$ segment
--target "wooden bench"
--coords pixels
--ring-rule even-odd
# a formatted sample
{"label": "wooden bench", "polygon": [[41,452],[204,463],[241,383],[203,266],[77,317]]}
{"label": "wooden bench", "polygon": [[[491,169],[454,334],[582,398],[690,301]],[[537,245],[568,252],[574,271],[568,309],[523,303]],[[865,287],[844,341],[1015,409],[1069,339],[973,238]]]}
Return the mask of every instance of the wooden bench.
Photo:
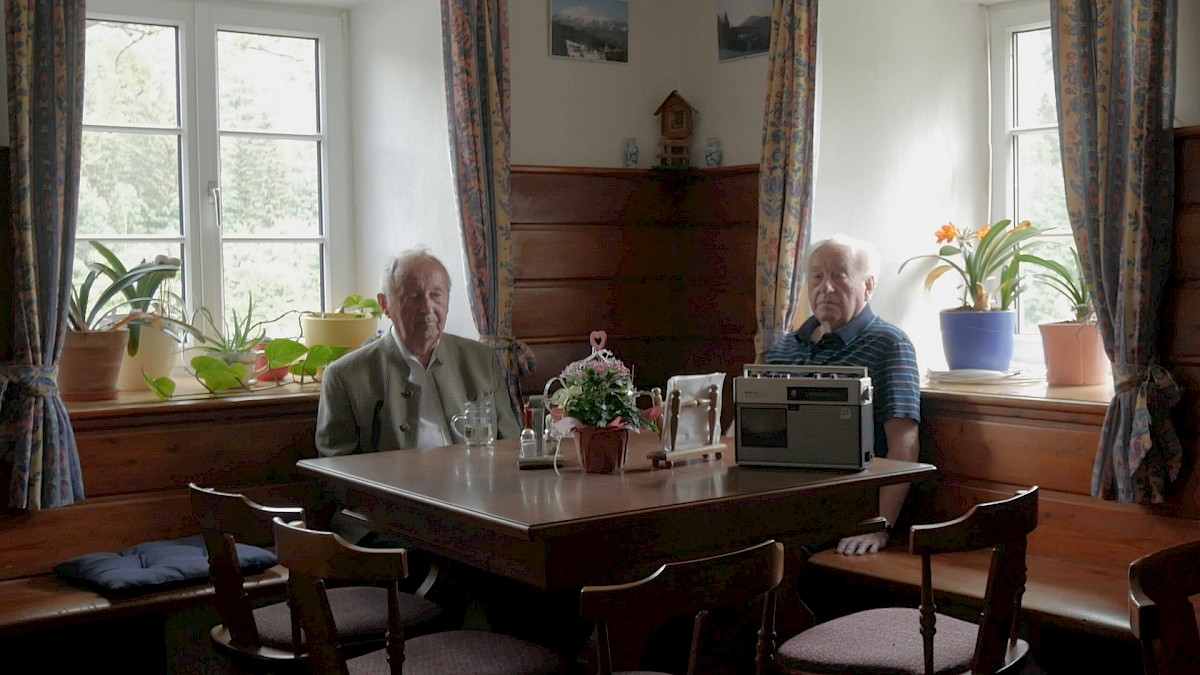
{"label": "wooden bench", "polygon": [[[983,396],[926,395],[923,401],[923,452],[940,468],[936,478],[914,490],[906,509],[914,522],[935,522],[958,517],[974,504],[1008,497],[1022,487],[1041,485],[1039,525],[1029,539],[1027,588],[1023,598],[1023,621],[1040,663],[1080,664],[1067,658],[1066,651],[1089,650],[1097,663],[1123,665],[1105,672],[1138,672],[1137,641],[1130,628],[1128,601],[1128,566],[1133,560],[1147,553],[1200,537],[1200,522],[1179,505],[1148,506],[1111,503],[1090,497],[1090,469],[1105,408],[1101,405],[1006,400]],[[884,597],[915,599],[921,583],[920,558],[907,553],[904,536],[897,536],[886,551],[864,556],[843,556],[827,550],[812,556],[802,574],[805,588],[822,588],[866,602]],[[934,561],[934,583],[944,606],[970,612],[981,604],[988,564],[983,553],[941,555]]]}
{"label": "wooden bench", "polygon": [[[34,667],[50,656],[55,670],[78,666],[116,665],[126,672],[177,672],[171,652],[181,646],[207,646],[207,628],[216,623],[211,585],[207,582],[115,600],[57,577],[52,570],[58,563],[93,552],[116,552],[139,543],[197,535],[186,485],[190,481],[245,492],[265,504],[296,504],[304,500],[310,484],[294,472],[295,460],[312,456],[317,394],[303,393],[216,399],[162,404],[135,403],[74,405],[71,410],[88,498],[66,507],[25,513],[0,514],[0,648],[6,668],[18,664]],[[270,603],[285,598],[287,571],[278,566],[247,580],[247,591],[257,600]]]}

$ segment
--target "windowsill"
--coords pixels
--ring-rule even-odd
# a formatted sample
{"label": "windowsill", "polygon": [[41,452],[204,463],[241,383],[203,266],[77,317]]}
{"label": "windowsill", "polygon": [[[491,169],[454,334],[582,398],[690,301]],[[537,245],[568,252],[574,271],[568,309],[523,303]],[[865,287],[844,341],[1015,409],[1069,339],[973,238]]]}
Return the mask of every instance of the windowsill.
{"label": "windowsill", "polygon": [[1058,407],[1066,406],[1097,407],[1106,408],[1115,394],[1111,382],[1102,385],[1082,386],[1049,386],[1044,379],[1031,382],[1008,382],[989,384],[932,383],[923,377],[921,389],[922,396],[944,399],[971,399],[1013,403],[1020,401],[1042,401],[1054,404]]}
{"label": "windowsill", "polygon": [[258,386],[249,391],[242,390],[210,395],[190,374],[185,372],[173,378],[177,384],[177,393],[170,401],[159,401],[149,389],[122,390],[117,398],[103,401],[68,401],[64,403],[71,417],[99,417],[124,414],[152,414],[160,409],[164,415],[176,413],[181,409],[207,407],[230,407],[258,405],[302,399],[316,399],[320,392],[321,383],[308,381],[303,385],[292,383],[277,386],[273,384]]}

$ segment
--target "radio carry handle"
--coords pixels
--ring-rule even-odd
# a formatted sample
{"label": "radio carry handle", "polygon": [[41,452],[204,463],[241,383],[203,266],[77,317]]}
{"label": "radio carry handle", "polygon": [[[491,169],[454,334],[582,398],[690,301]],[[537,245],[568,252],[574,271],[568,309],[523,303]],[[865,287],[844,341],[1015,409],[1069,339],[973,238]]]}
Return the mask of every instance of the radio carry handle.
{"label": "radio carry handle", "polygon": [[835,379],[840,377],[853,378],[865,378],[869,376],[867,367],[849,366],[790,365],[778,364],[765,364],[756,363],[743,365],[743,377],[797,377],[830,378]]}

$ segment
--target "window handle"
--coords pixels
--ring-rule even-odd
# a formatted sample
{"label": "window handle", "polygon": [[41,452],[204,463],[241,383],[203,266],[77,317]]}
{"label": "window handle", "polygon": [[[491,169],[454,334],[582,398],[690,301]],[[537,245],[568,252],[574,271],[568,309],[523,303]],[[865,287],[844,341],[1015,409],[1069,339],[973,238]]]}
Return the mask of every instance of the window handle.
{"label": "window handle", "polygon": [[222,216],[221,189],[218,182],[214,181],[208,183],[208,197],[210,202],[214,205],[215,222],[218,233],[222,231]]}

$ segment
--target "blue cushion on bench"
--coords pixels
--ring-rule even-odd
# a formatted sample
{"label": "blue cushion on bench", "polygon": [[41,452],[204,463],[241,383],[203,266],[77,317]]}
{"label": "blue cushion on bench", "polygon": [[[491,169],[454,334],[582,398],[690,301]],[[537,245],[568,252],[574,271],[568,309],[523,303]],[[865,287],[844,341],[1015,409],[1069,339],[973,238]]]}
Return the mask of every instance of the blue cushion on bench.
{"label": "blue cushion on bench", "polygon": [[[53,570],[62,577],[94,589],[106,595],[125,597],[208,580],[209,570],[207,553],[201,535],[181,539],[156,541],[140,544],[116,553],[95,553],[79,557],[57,565]],[[277,557],[269,550],[238,543],[236,547],[244,573],[248,575],[264,571],[277,563]]]}

